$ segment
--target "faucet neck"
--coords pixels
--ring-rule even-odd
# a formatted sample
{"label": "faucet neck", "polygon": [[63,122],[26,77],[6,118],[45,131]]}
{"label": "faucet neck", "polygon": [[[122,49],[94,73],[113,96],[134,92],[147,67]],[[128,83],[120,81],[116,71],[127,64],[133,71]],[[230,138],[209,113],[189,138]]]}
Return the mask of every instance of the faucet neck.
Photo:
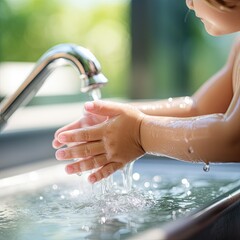
{"label": "faucet neck", "polygon": [[22,104],[26,105],[36,94],[43,84],[47,78],[57,67],[65,65],[70,65],[77,70],[80,76],[81,86],[80,92],[87,92],[92,90],[92,89],[101,87],[107,83],[107,80],[101,72],[101,68],[98,61],[90,51],[82,47],[76,45],[70,44],[62,44],[54,47],[48,51],[40,58],[32,72],[31,72],[27,78],[12,96],[3,100],[0,104],[0,128]]}

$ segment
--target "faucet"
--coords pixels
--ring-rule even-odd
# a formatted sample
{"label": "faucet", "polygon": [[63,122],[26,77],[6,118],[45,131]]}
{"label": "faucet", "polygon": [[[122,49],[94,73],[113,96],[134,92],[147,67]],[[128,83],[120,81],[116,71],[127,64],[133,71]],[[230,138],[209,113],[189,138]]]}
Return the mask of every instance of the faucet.
{"label": "faucet", "polygon": [[36,94],[43,84],[47,78],[57,67],[70,64],[74,68],[79,72],[80,76],[81,83],[80,92],[88,92],[94,89],[99,88],[106,84],[108,81],[105,76],[101,72],[101,68],[100,64],[93,54],[87,49],[73,44],[60,44],[50,49],[41,57],[32,71],[20,87],[16,90],[14,94],[7,98],[3,100],[0,104],[0,130],[1,130],[13,113],[17,110],[19,106],[23,104],[25,105],[29,103],[30,101]]}

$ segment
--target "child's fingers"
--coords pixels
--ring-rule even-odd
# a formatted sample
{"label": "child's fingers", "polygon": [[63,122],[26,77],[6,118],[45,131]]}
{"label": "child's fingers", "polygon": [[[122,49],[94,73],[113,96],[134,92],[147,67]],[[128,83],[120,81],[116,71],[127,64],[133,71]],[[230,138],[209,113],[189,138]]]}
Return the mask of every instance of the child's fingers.
{"label": "child's fingers", "polygon": [[59,142],[57,139],[54,139],[52,142],[52,144],[53,148],[57,149],[63,146],[64,144]]}
{"label": "child's fingers", "polygon": [[60,128],[55,132],[54,136],[56,139],[58,135],[62,132],[74,129],[81,127],[81,124],[79,120],[76,121],[65,126],[61,128]]}
{"label": "child's fingers", "polygon": [[57,141],[60,143],[64,144],[76,142],[78,143],[81,142],[85,142],[96,141],[102,139],[103,135],[104,128],[104,124],[100,124],[90,127],[82,128],[68,131],[60,133],[57,138]]}
{"label": "child's fingers", "polygon": [[123,112],[124,108],[125,105],[124,105],[120,103],[109,102],[107,101],[98,100],[96,101],[90,102],[86,102],[84,106],[86,111],[96,114],[102,115],[103,116],[107,116],[111,117],[116,116]]}
{"label": "child's fingers", "polygon": [[94,183],[99,181],[103,179],[104,178],[106,178],[119,169],[123,167],[123,164],[118,162],[112,162],[104,166],[89,176],[88,179],[91,183]]}
{"label": "child's fingers", "polygon": [[86,113],[84,117],[79,120],[76,121],[65,126],[61,128],[56,131],[54,137],[57,138],[59,134],[63,132],[72,130],[77,129],[84,128],[90,126],[96,125],[108,119],[106,117],[94,115],[90,113]]}
{"label": "child's fingers", "polygon": [[95,141],[97,142],[83,143],[76,146],[57,150],[55,155],[58,160],[69,160],[77,158],[86,158],[102,154],[106,153],[105,152],[104,143],[103,145],[102,141]]}
{"label": "child's fingers", "polygon": [[86,171],[102,167],[103,166],[108,163],[107,159],[105,154],[101,154],[93,157],[85,158],[84,160],[80,160],[80,161],[69,164],[66,167],[66,171],[68,174],[72,174]]}

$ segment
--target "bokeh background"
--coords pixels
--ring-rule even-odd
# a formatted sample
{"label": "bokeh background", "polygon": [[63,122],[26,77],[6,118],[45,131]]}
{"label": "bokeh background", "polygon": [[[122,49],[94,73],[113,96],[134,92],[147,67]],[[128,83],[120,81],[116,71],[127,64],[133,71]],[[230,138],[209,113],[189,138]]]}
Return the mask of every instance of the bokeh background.
{"label": "bokeh background", "polygon": [[[16,89],[20,79],[24,79],[25,74],[29,72],[32,66],[40,57],[43,53],[56,44],[65,43],[75,43],[91,50],[101,64],[103,72],[109,80],[109,84],[101,90],[103,98],[142,99],[157,99],[187,95],[191,95],[196,89],[224,64],[227,58],[227,54],[235,36],[231,35],[220,37],[209,36],[205,31],[200,21],[196,19],[193,12],[189,12],[183,0],[52,0],[0,0],[0,98],[2,99]],[[63,80],[50,84],[48,90],[33,99],[30,104],[59,104],[67,101],[72,102],[80,101],[79,86],[80,84],[76,76],[68,76]]]}

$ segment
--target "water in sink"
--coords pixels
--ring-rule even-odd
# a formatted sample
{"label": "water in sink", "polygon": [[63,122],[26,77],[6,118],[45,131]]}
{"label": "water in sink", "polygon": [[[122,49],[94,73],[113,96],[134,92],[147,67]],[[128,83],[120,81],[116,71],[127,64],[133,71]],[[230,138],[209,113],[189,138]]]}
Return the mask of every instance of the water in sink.
{"label": "water in sink", "polygon": [[16,239],[20,240],[37,239],[105,239],[124,239],[150,227],[163,224],[172,221],[209,202],[223,193],[231,189],[234,185],[239,184],[239,164],[237,169],[231,166],[228,172],[224,166],[212,167],[211,173],[204,173],[199,165],[186,164],[172,165],[167,162],[152,160],[139,160],[135,164],[133,171],[133,189],[127,193],[122,190],[122,181],[120,173],[114,174],[114,185],[102,195],[101,184],[96,184],[93,189],[86,181],[86,176],[69,176],[64,173],[63,166],[56,166],[22,175],[0,180],[0,239]]}

